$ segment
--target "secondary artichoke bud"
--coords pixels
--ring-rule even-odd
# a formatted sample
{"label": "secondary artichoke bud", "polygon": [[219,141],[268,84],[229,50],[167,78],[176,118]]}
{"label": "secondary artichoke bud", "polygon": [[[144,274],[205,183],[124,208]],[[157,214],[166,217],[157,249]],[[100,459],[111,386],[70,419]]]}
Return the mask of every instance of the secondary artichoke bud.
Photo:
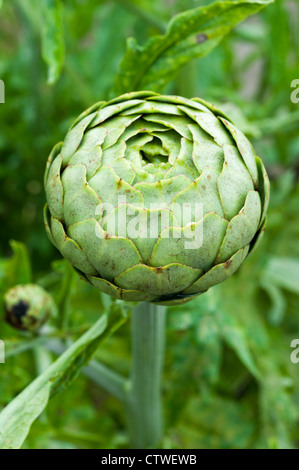
{"label": "secondary artichoke bud", "polygon": [[256,156],[250,142],[219,109],[197,98],[191,100],[175,96],[164,96],[149,92],[136,92],[121,96],[109,102],[97,103],[78,118],[70,129],[63,143],[55,146],[48,160],[45,178],[45,185],[48,204],[45,209],[45,224],[50,238],[66,259],[93,285],[111,296],[130,301],[144,301],[173,304],[187,301],[226,279],[234,273],[257,244],[264,230],[269,196],[269,181],[261,159]]}
{"label": "secondary artichoke bud", "polygon": [[52,297],[42,288],[34,284],[27,284],[25,285],[18,285],[7,291],[4,297],[4,304],[6,315],[6,321],[12,326],[18,329],[30,331],[34,331],[38,329],[57,311]]}

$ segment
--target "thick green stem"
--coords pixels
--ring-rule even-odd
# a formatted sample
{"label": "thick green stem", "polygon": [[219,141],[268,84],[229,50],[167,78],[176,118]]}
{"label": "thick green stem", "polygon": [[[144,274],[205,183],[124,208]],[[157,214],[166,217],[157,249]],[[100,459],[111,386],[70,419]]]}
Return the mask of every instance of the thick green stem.
{"label": "thick green stem", "polygon": [[132,347],[133,353],[131,379],[131,392],[128,406],[129,410],[128,417],[132,448],[154,448],[162,438],[163,422],[161,387],[162,371],[164,355],[166,308],[147,303],[142,303],[133,311],[132,318]]}
{"label": "thick green stem", "polygon": [[[134,310],[132,314],[132,365],[130,381],[96,361],[92,361],[84,370],[85,375],[119,399],[127,409],[128,421],[131,443],[132,447],[138,449],[155,448],[161,440],[163,431],[163,413],[161,387],[162,379],[162,371],[164,359],[166,308],[148,303],[141,303]],[[44,347],[57,354],[63,353],[67,347],[59,340],[47,340]]]}

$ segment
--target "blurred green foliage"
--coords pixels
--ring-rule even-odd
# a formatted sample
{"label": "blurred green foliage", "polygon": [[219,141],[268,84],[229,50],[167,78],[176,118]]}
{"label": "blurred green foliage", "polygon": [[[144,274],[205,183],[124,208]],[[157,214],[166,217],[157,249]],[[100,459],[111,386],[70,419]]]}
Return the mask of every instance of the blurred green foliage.
{"label": "blurred green foliage", "polygon": [[[299,448],[299,365],[291,362],[291,340],[299,336],[299,105],[291,102],[291,82],[299,76],[299,0],[278,0],[272,5],[243,23],[206,57],[189,63],[167,87],[166,91],[190,97],[199,96],[220,105],[252,140],[258,154],[263,158],[271,178],[272,196],[265,238],[260,247],[232,278],[189,304],[171,309],[169,313],[164,388],[166,408],[166,430],[162,448]],[[59,1],[19,0],[4,1],[0,14],[0,77],[6,85],[6,103],[0,105],[0,218],[0,299],[6,289],[16,284],[35,281],[53,293],[61,312],[70,312],[69,321],[53,320],[57,335],[64,340],[75,339],[112,306],[112,301],[69,273],[69,267],[59,257],[48,241],[43,228],[42,211],[45,200],[42,182],[46,158],[55,142],[62,140],[68,127],[77,115],[96,101],[109,98],[117,70],[126,49],[125,39],[133,35],[141,45],[152,35],[163,34],[167,23],[173,15],[187,9],[214,2],[193,0],[74,0],[63,3],[63,9],[55,9]],[[121,405],[83,374],[72,387],[53,399],[44,413],[34,424],[24,448],[127,448],[126,425]],[[7,352],[6,364],[0,364],[0,408],[4,406],[41,372],[30,335],[17,333],[0,321],[0,338],[5,339]],[[99,349],[96,358],[123,374],[129,374],[130,355],[129,328],[126,324]],[[50,362],[56,356],[48,352]]]}

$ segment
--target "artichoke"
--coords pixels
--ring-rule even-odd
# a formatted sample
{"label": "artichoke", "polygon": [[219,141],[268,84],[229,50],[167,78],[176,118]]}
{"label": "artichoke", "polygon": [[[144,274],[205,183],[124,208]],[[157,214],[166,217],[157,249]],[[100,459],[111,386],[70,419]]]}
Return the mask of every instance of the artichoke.
{"label": "artichoke", "polygon": [[56,314],[56,307],[51,295],[47,293],[44,289],[34,284],[27,284],[23,285],[18,285],[8,290],[4,297],[4,307],[6,314],[6,321],[12,326],[21,330],[34,331],[40,328],[51,316]]}
{"label": "artichoke", "polygon": [[61,253],[87,281],[105,293],[122,300],[155,302],[161,304],[174,304],[186,302],[232,275],[257,245],[264,231],[269,197],[269,181],[263,164],[242,132],[236,128],[226,115],[214,106],[198,98],[188,99],[177,96],[165,96],[146,91],[125,94],[108,102],[97,103],[79,116],[68,132],[64,141],[55,146],[48,160],[45,176],[47,203],[45,210],[45,225],[51,240]]}

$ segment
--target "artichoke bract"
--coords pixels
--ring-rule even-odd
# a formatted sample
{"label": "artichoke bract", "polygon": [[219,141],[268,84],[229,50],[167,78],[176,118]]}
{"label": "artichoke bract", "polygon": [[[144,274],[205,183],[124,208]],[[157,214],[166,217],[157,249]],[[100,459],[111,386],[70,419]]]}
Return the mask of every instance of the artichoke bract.
{"label": "artichoke bract", "polygon": [[50,239],[62,254],[86,280],[105,293],[122,300],[156,302],[160,304],[175,304],[187,301],[225,280],[235,272],[260,240],[264,230],[269,199],[269,181],[263,164],[242,132],[216,107],[198,98],[188,99],[177,96],[165,96],[146,91],[126,94],[110,101],[97,103],[79,116],[68,132],[64,141],[55,146],[48,160],[45,178],[47,202],[45,209],[45,223]]}
{"label": "artichoke bract", "polygon": [[56,307],[52,297],[44,289],[37,285],[33,284],[27,284],[23,285],[18,285],[8,290],[4,297],[4,307],[6,315],[5,319],[13,327],[21,330],[34,331],[38,330],[50,317],[56,315]]}

